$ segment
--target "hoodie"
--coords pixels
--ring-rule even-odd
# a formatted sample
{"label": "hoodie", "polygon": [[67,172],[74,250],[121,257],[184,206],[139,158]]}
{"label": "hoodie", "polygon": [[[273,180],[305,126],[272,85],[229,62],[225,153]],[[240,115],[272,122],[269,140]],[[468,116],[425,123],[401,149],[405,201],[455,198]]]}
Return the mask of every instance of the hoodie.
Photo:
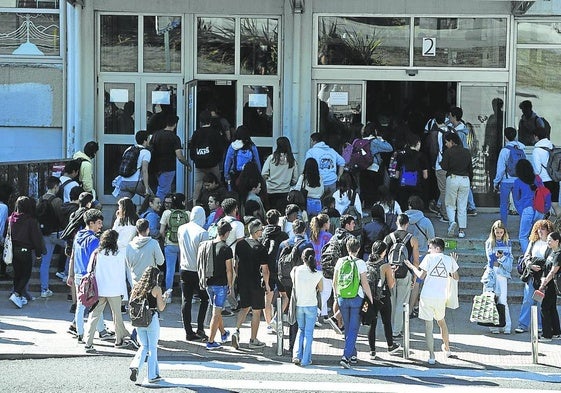
{"label": "hoodie", "polygon": [[[236,154],[238,153],[236,152],[244,147],[244,142],[241,140],[236,140],[231,143],[227,150],[225,159],[224,164],[224,176],[226,181],[230,181],[230,173],[233,169],[235,153]],[[259,173],[262,169],[258,151],[256,146],[252,143],[250,147],[253,156],[253,160],[257,166]]]}
{"label": "hoodie", "polygon": [[12,244],[15,246],[35,250],[37,255],[46,254],[43,238],[37,220],[31,215],[15,212],[9,217],[9,223],[11,234]]}
{"label": "hoodie", "polygon": [[125,263],[130,270],[132,279],[134,285],[138,282],[147,267],[154,266],[161,266],[164,262],[164,256],[158,242],[149,236],[142,236],[140,235],[133,238],[126,248],[125,255]]}
{"label": "hoodie", "polygon": [[206,218],[204,209],[200,206],[194,206],[190,214],[190,218],[188,223],[181,225],[178,229],[178,242],[180,253],[180,269],[186,271],[197,272],[197,253],[201,242],[208,240],[208,232],[203,227]]}
{"label": "hoodie", "polygon": [[422,211],[418,210],[411,209],[404,212],[409,218],[409,224],[408,231],[414,235],[417,239],[419,244],[419,249],[420,253],[428,251],[428,241],[435,237],[435,232],[432,223],[429,218],[425,217]]}
{"label": "hoodie", "polygon": [[82,184],[84,191],[92,193],[94,197],[94,201],[97,197],[94,189],[93,174],[93,166],[92,159],[84,153],[78,150],[73,156],[73,160],[82,160],[80,167],[79,176],[79,180]]}
{"label": "hoodie", "polygon": [[324,186],[330,186],[336,183],[337,179],[337,168],[345,166],[345,159],[333,149],[323,142],[318,142],[306,152],[305,159],[311,158],[315,159],[318,164],[320,175],[323,181]]}
{"label": "hoodie", "polygon": [[97,249],[99,245],[99,239],[93,231],[86,228],[86,229],[79,230],[74,239],[73,254],[74,252],[74,274],[84,276],[87,272],[88,264],[91,256],[95,249]]}
{"label": "hoodie", "polygon": [[297,161],[294,161],[294,165],[290,168],[286,154],[280,154],[280,159],[278,164],[273,164],[273,153],[266,160],[263,166],[262,173],[263,178],[266,180],[267,187],[267,191],[269,194],[288,193],[290,190],[291,186],[295,185],[298,179],[299,174]]}

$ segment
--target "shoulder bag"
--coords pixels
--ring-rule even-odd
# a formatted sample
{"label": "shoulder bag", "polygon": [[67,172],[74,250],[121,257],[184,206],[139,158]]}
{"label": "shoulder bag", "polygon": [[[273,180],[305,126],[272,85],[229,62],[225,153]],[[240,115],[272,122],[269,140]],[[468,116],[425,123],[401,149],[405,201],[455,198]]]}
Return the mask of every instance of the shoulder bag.
{"label": "shoulder bag", "polygon": [[3,258],[4,264],[8,265],[12,264],[13,258],[13,248],[11,234],[11,223],[8,223],[8,229],[6,237],[4,241]]}

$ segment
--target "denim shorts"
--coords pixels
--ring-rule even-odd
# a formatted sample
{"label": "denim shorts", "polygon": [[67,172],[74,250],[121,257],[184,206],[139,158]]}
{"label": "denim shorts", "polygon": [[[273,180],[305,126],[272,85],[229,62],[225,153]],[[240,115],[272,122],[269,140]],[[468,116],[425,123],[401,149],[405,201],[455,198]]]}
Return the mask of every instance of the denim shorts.
{"label": "denim shorts", "polygon": [[209,300],[211,305],[218,308],[223,308],[225,303],[228,292],[228,286],[207,286],[207,292],[209,296]]}

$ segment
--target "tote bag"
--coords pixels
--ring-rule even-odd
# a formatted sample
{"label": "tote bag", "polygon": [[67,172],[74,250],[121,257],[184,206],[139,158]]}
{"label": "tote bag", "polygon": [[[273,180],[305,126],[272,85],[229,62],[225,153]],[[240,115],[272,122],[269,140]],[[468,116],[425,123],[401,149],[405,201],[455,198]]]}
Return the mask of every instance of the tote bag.
{"label": "tote bag", "polygon": [[11,234],[11,224],[8,224],[8,228],[7,235],[4,241],[3,259],[4,263],[8,265],[12,264],[13,258],[13,248]]}
{"label": "tote bag", "polygon": [[446,303],[446,307],[452,309],[456,309],[459,307],[458,292],[458,280],[457,280],[450,276],[448,276],[448,289]]}

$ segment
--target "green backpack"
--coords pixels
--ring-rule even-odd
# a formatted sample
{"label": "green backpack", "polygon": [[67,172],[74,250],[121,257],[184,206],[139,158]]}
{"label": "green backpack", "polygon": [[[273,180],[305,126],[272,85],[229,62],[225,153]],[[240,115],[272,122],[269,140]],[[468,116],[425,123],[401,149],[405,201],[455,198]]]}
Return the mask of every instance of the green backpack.
{"label": "green backpack", "polygon": [[343,298],[348,299],[354,298],[358,295],[358,291],[360,286],[360,276],[358,272],[358,268],[355,260],[348,256],[342,263],[338,272],[337,281],[337,285],[338,295]]}
{"label": "green backpack", "polygon": [[171,211],[171,212],[166,230],[166,235],[168,240],[173,243],[178,243],[178,228],[189,221],[189,217],[186,211],[180,209],[176,209]]}

